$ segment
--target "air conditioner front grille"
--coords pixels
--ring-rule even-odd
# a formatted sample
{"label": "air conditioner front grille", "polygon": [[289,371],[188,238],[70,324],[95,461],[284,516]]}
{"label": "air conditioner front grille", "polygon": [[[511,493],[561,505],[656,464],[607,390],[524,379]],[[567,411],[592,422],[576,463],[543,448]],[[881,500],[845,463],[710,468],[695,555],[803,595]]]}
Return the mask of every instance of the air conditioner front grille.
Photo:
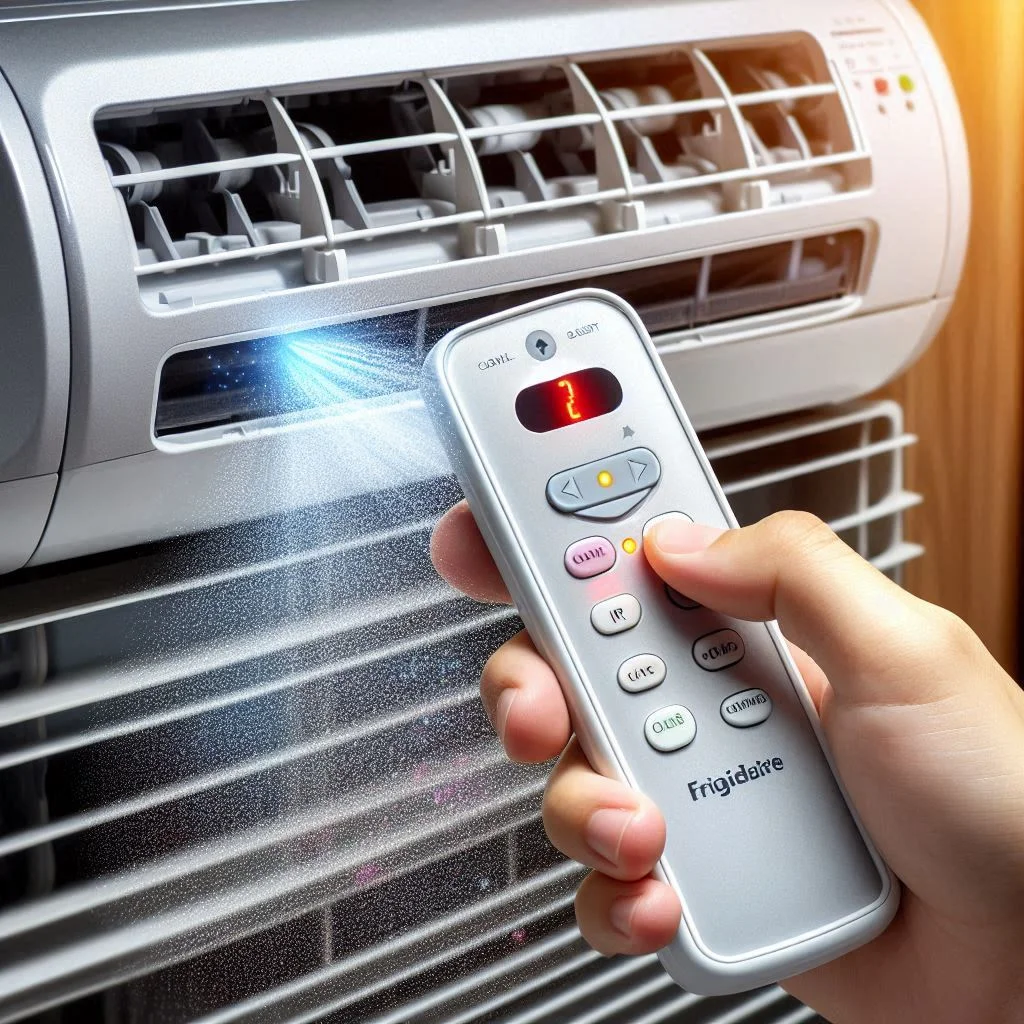
{"label": "air conditioner front grille", "polygon": [[794,203],[819,201],[870,186],[870,157],[860,142],[841,86],[817,41],[804,35],[754,38],[741,47],[687,46],[433,77],[424,73],[356,88],[254,94],[224,106],[159,102],[100,112],[95,126],[112,184],[124,201],[136,274],[146,303],[164,309],[544,247]]}
{"label": "air conditioner front grille", "polygon": [[[583,873],[547,845],[538,815],[546,769],[508,764],[486,724],[475,687],[487,653],[519,627],[511,610],[473,605],[439,584],[427,564],[428,529],[457,495],[451,481],[435,481],[166,544],[21,576],[0,593],[0,1021],[23,1020],[52,1007],[45,1024],[263,1024],[305,1021],[440,1024],[797,1024],[814,1016],[774,989],[718,1001],[680,993],[652,959],[609,962],[586,949],[573,925],[572,894]],[[792,504],[823,514],[860,551],[892,575],[920,550],[903,539],[902,513],[919,499],[902,488],[902,453],[909,444],[897,406],[881,403],[824,412],[704,438],[724,486],[743,521]]]}

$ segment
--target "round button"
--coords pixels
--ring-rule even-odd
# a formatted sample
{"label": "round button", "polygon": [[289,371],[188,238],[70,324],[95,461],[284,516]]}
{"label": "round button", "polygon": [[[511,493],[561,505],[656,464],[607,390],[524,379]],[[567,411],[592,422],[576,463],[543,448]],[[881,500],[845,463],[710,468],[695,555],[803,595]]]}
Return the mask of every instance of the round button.
{"label": "round button", "polygon": [[589,579],[607,572],[613,568],[617,557],[615,548],[610,541],[602,537],[592,537],[576,542],[565,551],[564,564],[567,571],[576,579]]}
{"label": "round button", "polygon": [[665,662],[660,658],[651,654],[642,654],[629,659],[620,666],[617,677],[619,684],[627,693],[641,693],[659,686],[666,679],[667,669]]}
{"label": "round button", "polygon": [[772,700],[764,690],[755,688],[733,694],[723,701],[721,707],[721,716],[727,724],[736,728],[748,728],[761,724],[769,718],[773,709]]}
{"label": "round button", "polygon": [[709,672],[721,671],[741,661],[745,654],[745,646],[741,636],[733,629],[722,629],[698,639],[693,646],[693,658],[699,666]]}
{"label": "round button", "polygon": [[661,709],[648,717],[644,725],[645,736],[651,747],[661,752],[673,752],[684,748],[692,743],[696,735],[696,722],[691,712],[682,705],[673,705]]}
{"label": "round button", "polygon": [[623,594],[596,604],[591,613],[591,622],[595,629],[603,635],[610,636],[629,631],[640,623],[642,612],[641,606],[635,595]]}
{"label": "round button", "polygon": [[526,340],[526,347],[529,354],[535,359],[542,361],[550,360],[557,353],[557,345],[554,339],[548,332],[541,330],[530,332]]}
{"label": "round button", "polygon": [[694,522],[691,516],[681,512],[669,512],[657,516],[647,521],[643,529],[643,535],[645,538],[651,529],[655,526],[663,522],[674,520],[690,523]]}

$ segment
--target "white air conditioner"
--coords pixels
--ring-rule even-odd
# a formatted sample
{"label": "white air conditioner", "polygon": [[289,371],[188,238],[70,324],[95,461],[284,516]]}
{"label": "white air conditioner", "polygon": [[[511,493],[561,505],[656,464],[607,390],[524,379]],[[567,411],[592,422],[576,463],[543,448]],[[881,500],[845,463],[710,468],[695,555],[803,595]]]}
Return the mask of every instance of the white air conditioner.
{"label": "white air conditioner", "polygon": [[[0,344],[0,570],[52,562],[442,475],[447,471],[411,388],[424,351],[454,322],[572,284],[593,283],[620,292],[641,309],[696,425],[706,428],[854,397],[890,379],[928,343],[945,317],[961,270],[969,214],[967,154],[949,78],[925,28],[906,0],[680,0],[642,5],[530,0],[504,7],[475,0],[445,5],[293,2],[28,5],[0,14],[0,297],[6,321]],[[294,466],[285,480],[266,466]],[[344,455],[344,473],[324,453]]]}

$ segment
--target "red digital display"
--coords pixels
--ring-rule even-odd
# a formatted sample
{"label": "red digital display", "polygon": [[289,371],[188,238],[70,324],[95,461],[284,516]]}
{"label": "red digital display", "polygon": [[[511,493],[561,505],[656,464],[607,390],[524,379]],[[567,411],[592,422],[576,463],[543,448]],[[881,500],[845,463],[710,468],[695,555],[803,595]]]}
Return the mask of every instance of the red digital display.
{"label": "red digital display", "polygon": [[523,426],[535,433],[544,433],[596,418],[612,412],[621,405],[623,394],[621,386],[613,374],[601,367],[572,373],[528,388],[518,394],[516,401],[516,414]]}

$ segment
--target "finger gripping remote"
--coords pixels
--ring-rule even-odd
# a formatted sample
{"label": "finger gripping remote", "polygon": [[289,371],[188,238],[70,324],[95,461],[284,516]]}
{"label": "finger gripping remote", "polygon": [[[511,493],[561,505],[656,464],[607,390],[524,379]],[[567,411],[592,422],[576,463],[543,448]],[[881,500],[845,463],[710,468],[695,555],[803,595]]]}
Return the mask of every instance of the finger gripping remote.
{"label": "finger gripping remote", "polygon": [[596,769],[645,793],[659,806],[667,823],[667,843],[657,874],[677,891],[684,911],[680,930],[659,957],[675,981],[697,994],[724,995],[784,979],[840,956],[883,932],[897,910],[899,889],[851,809],[824,747],[814,707],[776,626],[729,619],[664,586],[643,558],[644,535],[667,516],[732,528],[736,520],[639,319],[631,307],[606,292],[580,291],[522,307],[454,330],[435,347],[424,368],[424,399],[483,534],[536,646],[552,664],[564,691],[580,742]]}

